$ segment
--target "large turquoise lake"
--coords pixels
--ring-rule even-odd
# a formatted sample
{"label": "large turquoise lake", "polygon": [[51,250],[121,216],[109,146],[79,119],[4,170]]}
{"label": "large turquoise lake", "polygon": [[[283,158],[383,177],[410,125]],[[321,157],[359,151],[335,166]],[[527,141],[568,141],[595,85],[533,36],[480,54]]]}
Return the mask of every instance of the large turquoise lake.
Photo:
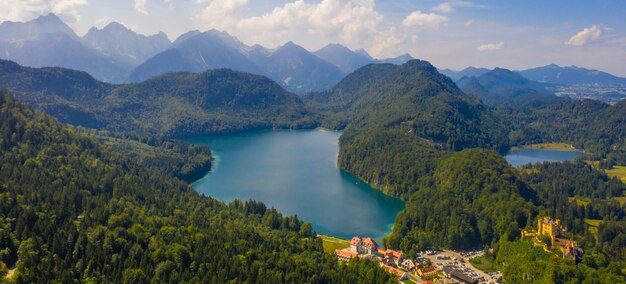
{"label": "large turquoise lake", "polygon": [[577,157],[584,155],[579,151],[549,150],[536,149],[522,149],[518,150],[515,150],[508,153],[504,158],[513,166],[518,166],[523,165],[529,163],[533,164],[539,162],[559,162],[573,160]]}
{"label": "large turquoise lake", "polygon": [[373,237],[379,240],[390,232],[396,215],[404,208],[404,202],[399,199],[390,197],[360,181],[352,176],[339,170],[336,163],[339,149],[338,140],[341,132],[318,130],[267,131],[221,136],[204,137],[188,139],[190,143],[208,145],[212,149],[215,158],[212,171],[203,178],[191,185],[199,192],[226,202],[236,199],[247,200],[252,199],[264,202],[269,207],[274,207],[284,214],[291,215],[296,214],[301,219],[312,223],[315,231],[319,233],[349,238],[355,235]]}

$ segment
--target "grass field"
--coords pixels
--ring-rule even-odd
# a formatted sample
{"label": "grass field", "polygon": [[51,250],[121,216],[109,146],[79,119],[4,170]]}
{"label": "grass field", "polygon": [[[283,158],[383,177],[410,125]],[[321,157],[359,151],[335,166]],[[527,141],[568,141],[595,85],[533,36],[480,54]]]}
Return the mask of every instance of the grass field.
{"label": "grass field", "polygon": [[589,225],[594,227],[598,227],[598,226],[605,221],[601,220],[587,219],[586,219],[584,219],[585,223]]}
{"label": "grass field", "polygon": [[488,258],[484,256],[480,256],[480,257],[473,258],[468,261],[476,268],[484,272],[495,272],[499,270],[495,263],[489,258]]}
{"label": "grass field", "polygon": [[342,249],[346,248],[350,246],[350,241],[347,240],[325,235],[321,235],[320,238],[322,239],[323,243],[323,248],[325,252],[330,253],[334,253],[335,249]]}
{"label": "grass field", "polygon": [[588,226],[589,224],[589,230],[596,239],[598,238],[598,226],[605,221],[601,220],[587,219],[584,219],[584,221]]}
{"label": "grass field", "polygon": [[620,197],[614,197],[614,199],[618,201],[620,205],[622,205],[623,206],[626,202],[626,196],[622,196]]}
{"label": "grass field", "polygon": [[568,197],[568,201],[571,202],[576,202],[578,206],[586,206],[589,202],[589,201],[577,198],[578,197]]}
{"label": "grass field", "polygon": [[622,182],[626,183],[626,166],[615,166],[611,169],[605,170],[606,174],[612,177],[617,177],[621,179],[623,181]]}
{"label": "grass field", "polygon": [[553,142],[555,143],[545,143],[535,144],[525,145],[518,147],[513,147],[512,150],[521,149],[536,149],[555,150],[564,150],[573,151],[571,150],[582,151],[578,149],[577,149],[573,146],[569,144],[563,143]]}

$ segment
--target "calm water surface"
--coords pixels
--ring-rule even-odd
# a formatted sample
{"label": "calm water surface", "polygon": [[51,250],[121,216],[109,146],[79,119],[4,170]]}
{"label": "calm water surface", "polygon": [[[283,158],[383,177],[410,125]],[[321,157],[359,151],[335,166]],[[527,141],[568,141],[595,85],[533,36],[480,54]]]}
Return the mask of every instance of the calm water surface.
{"label": "calm water surface", "polygon": [[565,161],[574,160],[575,158],[583,155],[583,153],[578,151],[551,150],[533,149],[522,149],[520,150],[515,150],[508,153],[504,158],[513,166],[518,166],[523,165],[529,163],[546,162]]}
{"label": "calm water surface", "polygon": [[339,149],[338,144],[339,132],[319,130],[278,131],[266,131],[223,136],[216,136],[188,139],[189,143],[209,145],[215,157],[212,172],[192,185],[197,191],[223,201],[255,199],[288,215],[296,214],[301,219],[312,223],[316,232],[347,238],[357,235],[374,237],[378,240],[390,233],[395,217],[404,207],[404,202],[396,198],[390,197],[338,169],[336,163]]}

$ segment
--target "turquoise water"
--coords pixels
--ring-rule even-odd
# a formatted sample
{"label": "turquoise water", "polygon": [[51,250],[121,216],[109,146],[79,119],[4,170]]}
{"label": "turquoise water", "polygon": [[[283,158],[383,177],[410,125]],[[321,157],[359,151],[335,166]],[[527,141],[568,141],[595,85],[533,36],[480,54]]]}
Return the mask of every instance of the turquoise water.
{"label": "turquoise water", "polygon": [[513,166],[518,166],[530,163],[544,162],[548,161],[552,162],[559,161],[565,161],[574,160],[575,158],[583,155],[583,153],[578,151],[549,150],[533,149],[522,149],[518,150],[512,151],[505,156],[505,159]]}
{"label": "turquoise water", "polygon": [[245,200],[252,199],[264,202],[268,207],[274,207],[284,214],[290,215],[297,214],[298,218],[312,223],[316,232],[347,238],[354,236],[371,236],[378,240],[390,233],[395,217],[404,207],[404,202],[399,199],[388,196],[353,177],[337,168],[338,140],[341,132],[318,130],[267,131],[221,136],[215,136],[187,139],[191,143],[209,145],[213,151],[215,158],[213,170],[203,178],[191,185],[199,192],[227,202],[237,199]]}

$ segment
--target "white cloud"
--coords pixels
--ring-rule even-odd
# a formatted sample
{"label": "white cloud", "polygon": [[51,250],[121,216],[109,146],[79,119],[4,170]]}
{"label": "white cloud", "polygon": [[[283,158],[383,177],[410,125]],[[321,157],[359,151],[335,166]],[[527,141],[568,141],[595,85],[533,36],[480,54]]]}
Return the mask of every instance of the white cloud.
{"label": "white cloud", "polygon": [[485,6],[478,5],[468,1],[460,0],[452,0],[454,1],[445,2],[441,3],[436,6],[432,8],[433,11],[441,13],[450,13],[454,12],[457,7],[461,7],[480,8]]}
{"label": "white cloud", "polygon": [[468,20],[464,22],[464,26],[468,27],[473,25],[475,21],[473,20]]}
{"label": "white cloud", "polygon": [[437,12],[444,13],[450,13],[454,11],[454,7],[453,7],[452,3],[448,2],[444,2],[432,8],[432,10]]}
{"label": "white cloud", "polygon": [[581,46],[582,46],[598,40],[602,33],[600,29],[595,25],[592,26],[584,29],[573,36],[567,41],[564,43],[568,45]]}
{"label": "white cloud", "polygon": [[481,45],[477,47],[477,51],[483,52],[484,51],[492,51],[499,50],[504,46],[504,42],[500,41],[502,42],[496,43],[490,43]]}
{"label": "white cloud", "polygon": [[[228,29],[232,28],[236,24],[238,20],[237,18],[239,10],[243,8],[247,4],[247,0],[212,0],[209,4],[200,14],[199,17],[207,28]],[[207,0],[196,0],[196,3],[200,4],[208,2]]]}
{"label": "white cloud", "polygon": [[374,9],[374,0],[323,0],[318,3],[312,3],[301,0],[293,1],[277,7],[265,14],[257,16],[246,17],[242,15],[248,0],[215,0],[210,2],[197,17],[206,29],[215,28],[228,31],[250,42],[273,46],[283,43],[288,40],[295,40],[306,37],[318,37],[330,41],[341,42],[354,45],[363,45],[380,34],[379,25],[383,20],[383,16]]}
{"label": "white cloud", "polygon": [[147,1],[148,0],[134,0],[134,7],[136,11],[142,14],[147,15],[148,15],[148,13],[146,9]]}
{"label": "white cloud", "polygon": [[447,17],[434,13],[423,13],[419,10],[411,13],[402,21],[402,25],[406,27],[421,28],[437,28],[448,21]]}
{"label": "white cloud", "polygon": [[102,28],[106,26],[107,24],[111,22],[110,18],[106,16],[101,18],[100,18],[95,21],[94,23],[94,27],[98,28]]}
{"label": "white cloud", "polygon": [[25,21],[30,20],[40,15],[52,13],[62,16],[67,20],[77,22],[80,18],[77,8],[87,4],[87,0],[7,0],[0,0],[0,21]]}

